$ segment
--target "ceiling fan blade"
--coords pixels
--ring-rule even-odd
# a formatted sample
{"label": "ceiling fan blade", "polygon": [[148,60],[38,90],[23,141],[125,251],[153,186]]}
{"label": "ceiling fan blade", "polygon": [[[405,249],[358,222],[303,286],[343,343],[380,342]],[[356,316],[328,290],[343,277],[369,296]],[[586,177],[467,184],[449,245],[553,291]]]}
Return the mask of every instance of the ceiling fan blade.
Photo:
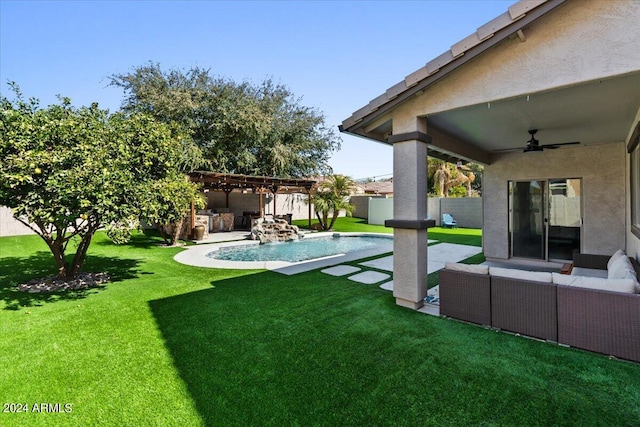
{"label": "ceiling fan blade", "polygon": [[531,152],[542,151],[544,147],[545,146],[533,145],[527,145],[523,150],[524,153]]}
{"label": "ceiling fan blade", "polygon": [[[526,145],[522,151],[526,153],[529,152],[537,152],[542,151],[546,148],[551,149],[555,149],[565,145],[572,145],[581,144],[581,142],[577,141],[570,142],[540,145],[538,140],[534,136],[537,130],[528,130],[529,134],[531,135],[531,139],[527,141]],[[504,149],[493,150],[496,152],[507,152],[518,151],[521,149],[515,148],[508,148]]]}
{"label": "ceiling fan blade", "polygon": [[493,150],[492,152],[498,153],[502,153],[515,152],[522,150],[523,149],[518,147],[514,147],[512,148],[508,148]]}
{"label": "ceiling fan blade", "polygon": [[580,144],[580,142],[578,141],[574,141],[572,142],[559,143],[553,144],[541,145],[541,147],[548,148],[557,148],[561,146],[569,145],[573,145]]}

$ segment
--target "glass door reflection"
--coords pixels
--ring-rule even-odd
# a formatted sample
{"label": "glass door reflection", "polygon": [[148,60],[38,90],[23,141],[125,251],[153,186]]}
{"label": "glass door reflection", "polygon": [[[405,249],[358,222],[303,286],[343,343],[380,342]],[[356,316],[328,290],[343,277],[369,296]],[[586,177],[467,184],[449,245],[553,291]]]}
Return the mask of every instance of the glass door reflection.
{"label": "glass door reflection", "polygon": [[509,181],[509,202],[510,218],[509,229],[511,253],[511,257],[517,257],[546,260],[545,211],[544,197],[545,181],[532,180],[534,181]]}

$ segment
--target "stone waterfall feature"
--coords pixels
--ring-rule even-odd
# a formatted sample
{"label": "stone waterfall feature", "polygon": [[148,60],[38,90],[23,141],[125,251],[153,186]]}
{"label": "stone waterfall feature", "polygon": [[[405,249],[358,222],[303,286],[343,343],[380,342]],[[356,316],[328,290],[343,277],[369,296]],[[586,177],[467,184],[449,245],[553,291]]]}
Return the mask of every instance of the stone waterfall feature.
{"label": "stone waterfall feature", "polygon": [[251,231],[251,240],[260,240],[260,243],[281,242],[301,239],[302,235],[296,225],[290,225],[285,219],[259,218],[254,221]]}

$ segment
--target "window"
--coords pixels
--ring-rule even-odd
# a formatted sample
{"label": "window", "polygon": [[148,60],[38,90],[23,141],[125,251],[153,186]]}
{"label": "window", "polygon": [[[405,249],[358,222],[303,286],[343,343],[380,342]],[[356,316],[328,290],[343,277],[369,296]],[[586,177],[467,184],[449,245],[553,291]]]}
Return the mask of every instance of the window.
{"label": "window", "polygon": [[636,128],[634,133],[629,143],[628,150],[631,155],[630,162],[630,179],[631,201],[631,228],[632,232],[636,237],[640,238],[640,122]]}

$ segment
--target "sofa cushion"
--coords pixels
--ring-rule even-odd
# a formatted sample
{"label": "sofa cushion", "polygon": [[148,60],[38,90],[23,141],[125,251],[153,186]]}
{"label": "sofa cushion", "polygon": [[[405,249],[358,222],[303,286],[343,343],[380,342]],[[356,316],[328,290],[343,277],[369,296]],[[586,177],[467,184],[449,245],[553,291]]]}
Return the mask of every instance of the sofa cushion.
{"label": "sofa cushion", "polygon": [[614,263],[621,258],[626,258],[626,254],[624,250],[620,249],[618,249],[611,257],[608,262],[607,265],[607,270],[610,270],[613,263]]}
{"label": "sofa cushion", "polygon": [[471,264],[455,263],[446,263],[445,268],[449,270],[456,271],[479,274],[485,274],[485,275],[489,273],[489,267],[486,265]]}
{"label": "sofa cushion", "polygon": [[628,257],[625,256],[616,260],[608,271],[608,279],[629,279],[633,280],[636,287],[636,291],[640,293],[640,284],[636,275],[636,272]]}
{"label": "sofa cushion", "polygon": [[633,280],[629,279],[609,279],[593,277],[565,275],[557,273],[552,273],[553,283],[560,285],[579,287],[616,292],[629,293],[636,293],[635,284]]}
{"label": "sofa cushion", "polygon": [[608,270],[579,267],[574,267],[571,272],[571,275],[576,276],[597,277],[604,278],[608,278]]}
{"label": "sofa cushion", "polygon": [[513,269],[504,268],[496,267],[490,267],[489,274],[493,276],[510,278],[522,280],[536,281],[539,282],[552,283],[552,277],[551,273],[545,272],[537,272]]}

